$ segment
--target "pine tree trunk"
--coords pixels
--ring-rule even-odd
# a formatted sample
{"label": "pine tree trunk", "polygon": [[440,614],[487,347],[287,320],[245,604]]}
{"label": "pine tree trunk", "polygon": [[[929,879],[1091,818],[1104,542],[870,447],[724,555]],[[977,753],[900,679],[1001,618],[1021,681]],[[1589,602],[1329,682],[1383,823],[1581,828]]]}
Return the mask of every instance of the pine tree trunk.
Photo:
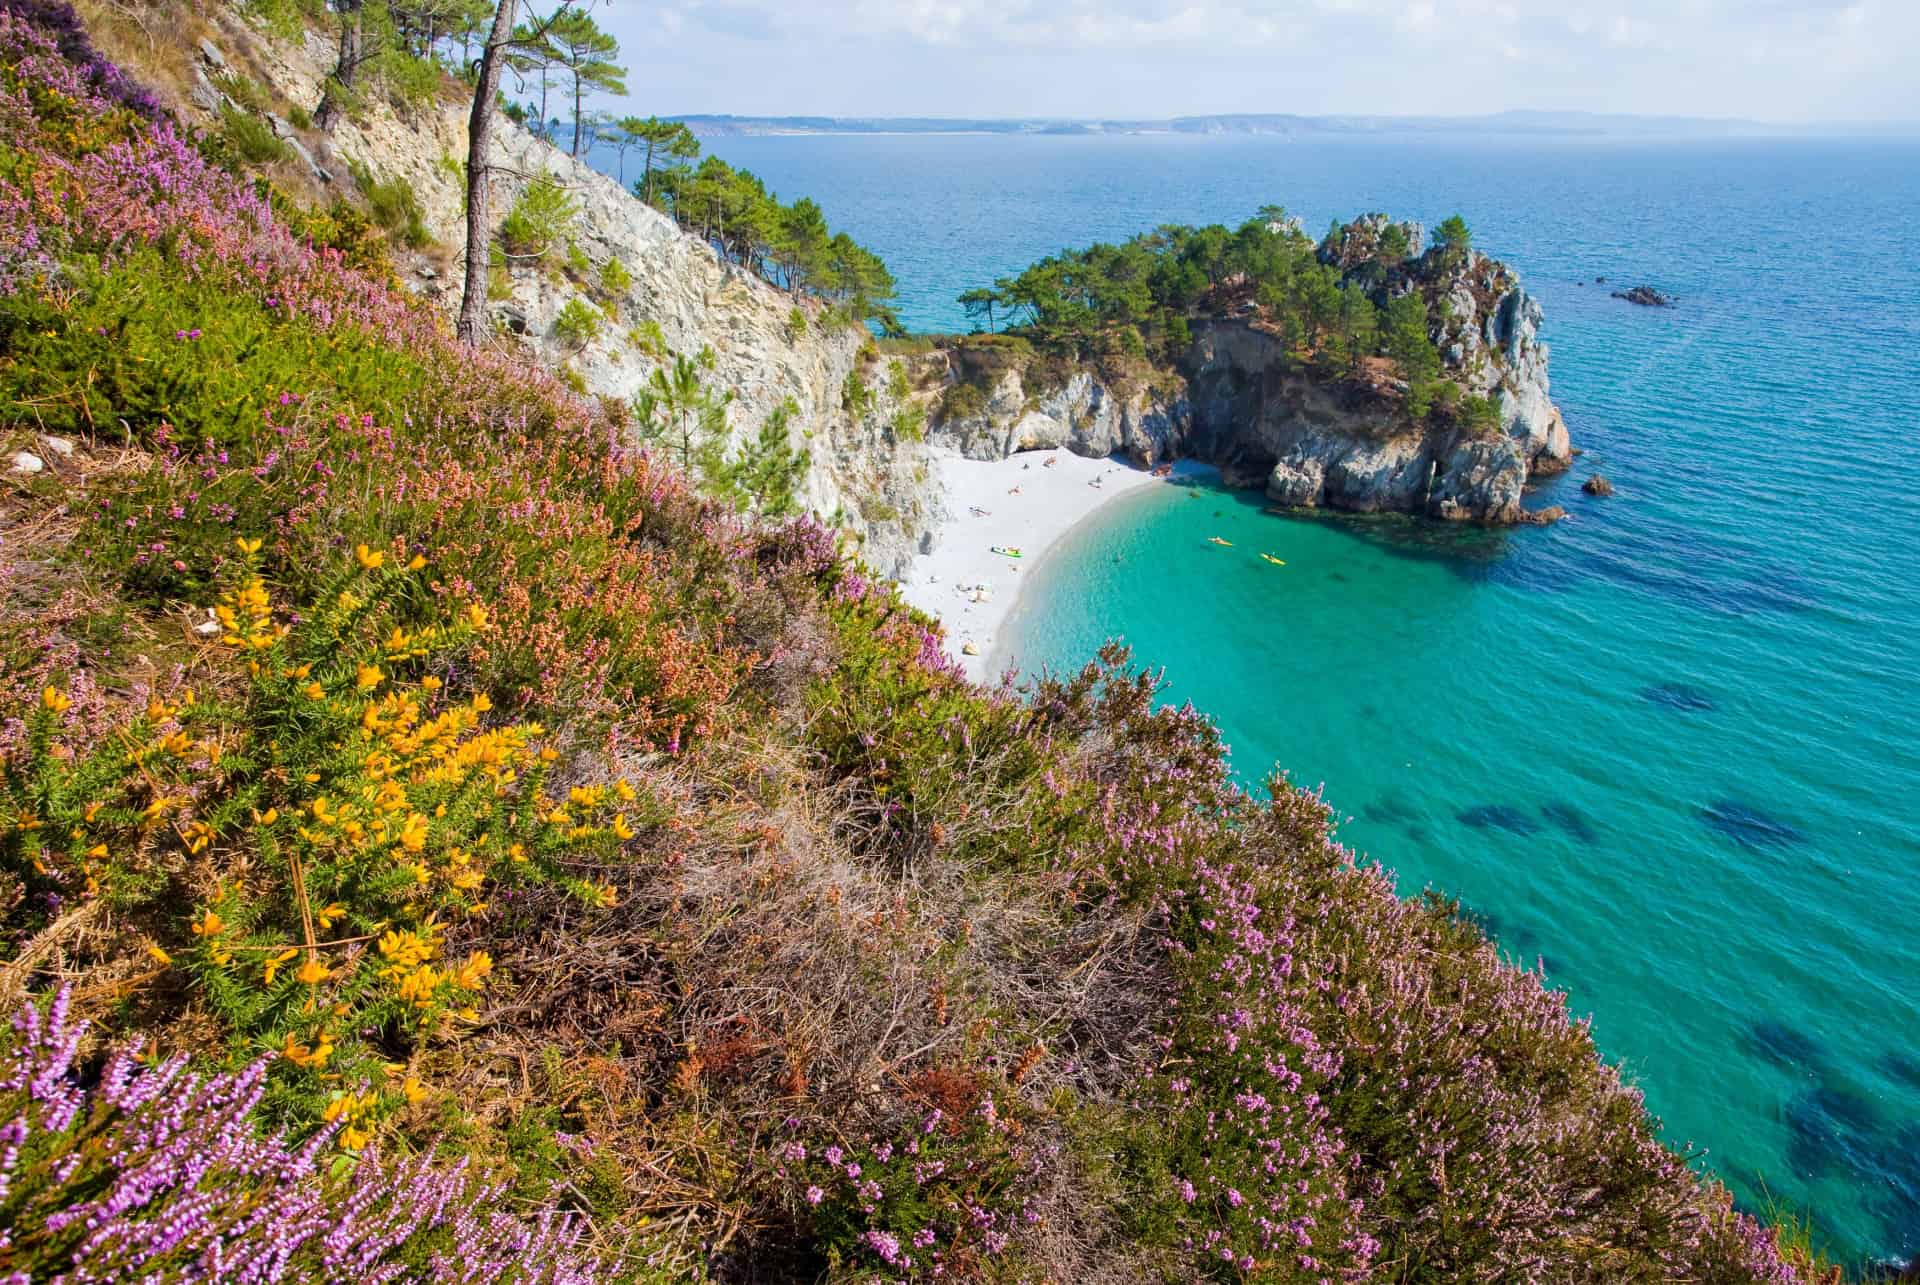
{"label": "pine tree trunk", "polygon": [[458,339],[470,346],[477,346],[487,333],[486,310],[489,261],[489,184],[488,151],[499,83],[513,29],[516,0],[499,0],[490,36],[484,47],[470,118],[468,152],[465,275],[462,303],[457,324]]}
{"label": "pine tree trunk", "polygon": [[335,70],[323,87],[323,95],[314,115],[314,123],[322,132],[331,133],[344,109],[341,99],[352,90],[359,66],[363,60],[362,45],[362,13],[364,0],[341,0],[340,11],[341,27],[338,58]]}
{"label": "pine tree trunk", "polygon": [[582,131],[582,108],[583,88],[580,76],[576,71],[575,76],[574,105],[575,111],[573,137],[571,155],[575,157],[579,156]]}

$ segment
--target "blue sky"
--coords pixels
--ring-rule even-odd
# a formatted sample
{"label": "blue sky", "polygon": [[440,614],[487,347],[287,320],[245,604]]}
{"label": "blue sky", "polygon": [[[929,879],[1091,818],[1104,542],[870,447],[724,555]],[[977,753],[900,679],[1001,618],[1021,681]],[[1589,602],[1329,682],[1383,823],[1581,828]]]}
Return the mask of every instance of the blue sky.
{"label": "blue sky", "polygon": [[645,113],[1146,117],[1233,112],[1471,114],[1517,108],[1724,116],[1786,121],[1920,119],[1920,0],[598,0],[596,15],[621,40],[632,87],[631,106]]}

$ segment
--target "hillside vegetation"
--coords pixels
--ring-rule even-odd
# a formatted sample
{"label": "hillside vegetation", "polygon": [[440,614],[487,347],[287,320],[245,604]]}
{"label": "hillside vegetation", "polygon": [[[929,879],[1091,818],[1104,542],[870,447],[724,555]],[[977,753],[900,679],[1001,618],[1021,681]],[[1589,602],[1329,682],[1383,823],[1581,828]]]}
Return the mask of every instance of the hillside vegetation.
{"label": "hillside vegetation", "polygon": [[1023,690],[970,686],[944,661],[938,624],[907,609],[811,519],[748,519],[628,440],[630,415],[500,351],[470,352],[387,279],[380,244],[344,213],[304,210],[249,176],[228,146],[184,132],[92,49],[68,10],[49,0],[0,1],[0,447],[36,457],[0,481],[0,994],[17,1017],[0,1065],[0,1275],[19,1280],[641,1281],[722,1280],[1799,1281],[1772,1234],[1657,1140],[1641,1103],[1537,974],[1512,967],[1445,902],[1396,900],[1389,877],[1338,846],[1325,804],[1276,777],[1257,795],[1237,787],[1206,717],[1167,706],[1119,648]]}

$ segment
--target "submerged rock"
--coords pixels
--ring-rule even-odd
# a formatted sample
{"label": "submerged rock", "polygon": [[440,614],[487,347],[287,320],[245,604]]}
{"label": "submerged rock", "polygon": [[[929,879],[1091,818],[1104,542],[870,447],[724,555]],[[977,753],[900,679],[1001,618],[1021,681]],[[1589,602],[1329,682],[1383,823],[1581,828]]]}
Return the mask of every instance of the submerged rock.
{"label": "submerged rock", "polygon": [[1805,835],[1793,825],[1737,800],[1724,798],[1715,801],[1700,811],[1700,815],[1707,824],[1743,847],[1756,851],[1793,846],[1805,842]]}
{"label": "submerged rock", "polygon": [[1710,693],[1684,683],[1670,682],[1649,686],[1641,689],[1639,694],[1647,701],[1681,712],[1710,712],[1718,708]]}
{"label": "submerged rock", "polygon": [[1538,833],[1542,827],[1531,816],[1519,808],[1502,804],[1483,804],[1457,812],[1457,820],[1474,829],[1500,829],[1524,836]]}
{"label": "submerged rock", "polygon": [[1628,290],[1612,292],[1612,297],[1624,300],[1637,305],[1649,307],[1673,307],[1674,300],[1649,285],[1635,285]]}

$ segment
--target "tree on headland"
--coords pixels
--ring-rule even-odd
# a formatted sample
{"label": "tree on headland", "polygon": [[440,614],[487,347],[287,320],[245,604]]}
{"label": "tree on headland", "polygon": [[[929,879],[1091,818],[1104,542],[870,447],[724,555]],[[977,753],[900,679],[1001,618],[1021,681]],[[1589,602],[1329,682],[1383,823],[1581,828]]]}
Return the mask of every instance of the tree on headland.
{"label": "tree on headland", "polygon": [[574,8],[557,13],[548,26],[547,42],[554,51],[556,65],[564,69],[572,81],[573,116],[574,124],[571,155],[578,156],[585,136],[584,98],[591,92],[625,94],[625,69],[613,61],[619,54],[619,44],[612,35],[601,30],[584,9]]}
{"label": "tree on headland", "polygon": [[963,292],[957,299],[968,317],[977,321],[984,317],[988,332],[996,329],[994,316],[996,307],[1000,301],[1000,292],[994,288],[980,287]]}
{"label": "tree on headland", "polygon": [[1471,233],[1463,218],[1456,213],[1443,221],[1433,232],[1433,245],[1450,261],[1464,258],[1471,245]]}
{"label": "tree on headland", "polygon": [[1409,414],[1417,419],[1425,416],[1432,405],[1435,381],[1440,369],[1439,356],[1429,333],[1430,314],[1425,299],[1415,289],[1390,300],[1385,311],[1384,337],[1386,348],[1399,376],[1407,384],[1406,406]]}
{"label": "tree on headland", "polygon": [[536,133],[546,138],[549,121],[549,94],[552,68],[558,64],[558,54],[541,24],[521,24],[513,30],[511,46],[506,55],[507,66],[515,72],[518,82],[524,86],[526,79],[537,73],[540,92]]}
{"label": "tree on headland", "polygon": [[662,120],[655,115],[646,118],[628,117],[619,120],[615,125],[621,157],[621,181],[624,185],[624,159],[626,151],[635,147],[643,147],[643,175],[636,181],[634,191],[644,203],[653,204],[655,171],[666,164],[676,164],[698,158],[700,145],[690,128],[682,122]]}

